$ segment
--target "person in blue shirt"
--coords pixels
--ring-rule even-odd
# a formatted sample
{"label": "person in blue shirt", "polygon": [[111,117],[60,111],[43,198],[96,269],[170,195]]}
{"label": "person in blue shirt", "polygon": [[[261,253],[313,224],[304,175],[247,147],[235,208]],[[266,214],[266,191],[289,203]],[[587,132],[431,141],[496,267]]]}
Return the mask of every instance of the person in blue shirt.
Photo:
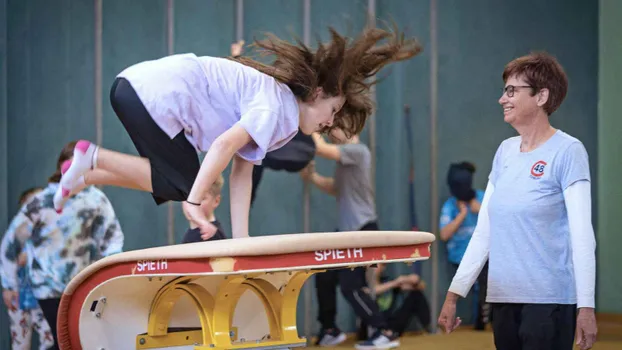
{"label": "person in blue shirt", "polygon": [[[448,172],[447,181],[451,195],[445,202],[441,210],[440,221],[440,239],[446,243],[449,262],[457,268],[460,264],[477,224],[479,210],[484,196],[484,191],[473,188],[472,184],[475,167],[472,163],[465,162],[451,164]],[[482,331],[488,321],[488,307],[485,302],[487,282],[487,263],[478,278],[478,308],[474,328]]]}

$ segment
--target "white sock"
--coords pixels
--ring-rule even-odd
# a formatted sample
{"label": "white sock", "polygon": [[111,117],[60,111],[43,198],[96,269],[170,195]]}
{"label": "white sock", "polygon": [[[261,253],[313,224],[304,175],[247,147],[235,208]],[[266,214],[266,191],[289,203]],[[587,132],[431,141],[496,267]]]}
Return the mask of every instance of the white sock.
{"label": "white sock", "polygon": [[78,188],[83,189],[85,185],[83,176],[85,172],[95,167],[97,155],[98,146],[86,140],[79,140],[74,149],[73,159],[69,162],[66,162],[62,165],[61,170],[63,174],[60,181],[60,185],[54,197],[54,205],[56,210],[60,210],[64,204],[65,200]]}
{"label": "white sock", "polygon": [[67,193],[67,190],[64,191],[62,186],[59,186],[54,196],[53,200],[55,208],[59,214],[60,213],[66,202],[70,197],[78,193],[88,186],[85,182],[84,175],[81,175],[76,182],[74,187]]}

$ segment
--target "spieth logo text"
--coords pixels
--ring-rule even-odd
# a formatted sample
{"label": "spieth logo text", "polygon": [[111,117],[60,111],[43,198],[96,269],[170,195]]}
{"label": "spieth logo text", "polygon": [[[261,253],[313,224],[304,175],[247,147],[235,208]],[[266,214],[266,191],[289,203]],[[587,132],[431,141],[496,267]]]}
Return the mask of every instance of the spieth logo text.
{"label": "spieth logo text", "polygon": [[157,260],[141,260],[137,261],[136,268],[136,272],[144,272],[163,271],[168,269],[168,264],[166,259],[161,259]]}
{"label": "spieth logo text", "polygon": [[319,262],[348,259],[357,258],[363,258],[363,248],[349,248],[347,249],[337,249],[327,250],[315,251],[315,260]]}

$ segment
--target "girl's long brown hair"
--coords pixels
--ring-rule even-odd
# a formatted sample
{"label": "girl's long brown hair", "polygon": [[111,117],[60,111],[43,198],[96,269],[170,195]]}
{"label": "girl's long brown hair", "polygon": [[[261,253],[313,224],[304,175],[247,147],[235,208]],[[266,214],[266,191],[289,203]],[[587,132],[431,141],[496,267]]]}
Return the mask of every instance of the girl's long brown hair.
{"label": "girl's long brown hair", "polygon": [[[265,64],[248,57],[231,58],[271,76],[288,86],[297,97],[304,101],[310,101],[314,96],[317,88],[321,87],[328,96],[345,96],[346,102],[336,116],[332,127],[324,131],[334,128],[342,129],[348,136],[360,133],[374,106],[368,93],[374,82],[369,79],[389,63],[410,59],[421,52],[422,48],[415,39],[405,39],[404,34],[398,32],[395,26],[393,31],[368,26],[353,40],[341,35],[333,28],[329,28],[331,40],[327,43],[318,42],[317,50],[312,50],[296,38],[295,45],[268,33],[264,40],[255,40],[253,46],[261,56],[274,56],[273,64]],[[375,45],[386,38],[387,42],[381,45]]]}

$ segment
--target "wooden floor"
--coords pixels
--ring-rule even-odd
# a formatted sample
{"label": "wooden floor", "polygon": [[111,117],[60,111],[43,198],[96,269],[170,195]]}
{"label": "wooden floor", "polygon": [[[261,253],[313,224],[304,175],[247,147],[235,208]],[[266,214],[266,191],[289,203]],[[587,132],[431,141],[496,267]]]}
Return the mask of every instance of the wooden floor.
{"label": "wooden floor", "polygon": [[[478,332],[466,329],[465,328],[448,335],[443,334],[431,335],[408,335],[401,338],[401,349],[405,349],[446,350],[450,349],[463,350],[495,350],[492,333],[490,331]],[[599,334],[597,344],[591,349],[596,350],[622,350],[622,325],[606,324],[599,324]],[[306,349],[353,349],[354,339],[348,341],[336,347],[327,348],[317,347],[310,347]]]}

